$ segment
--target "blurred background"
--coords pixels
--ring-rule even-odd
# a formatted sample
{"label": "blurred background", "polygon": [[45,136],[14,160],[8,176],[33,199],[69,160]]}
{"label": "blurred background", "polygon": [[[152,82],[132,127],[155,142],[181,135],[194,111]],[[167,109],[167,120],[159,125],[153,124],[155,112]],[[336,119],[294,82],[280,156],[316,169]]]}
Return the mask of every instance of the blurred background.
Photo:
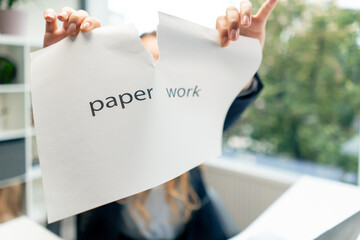
{"label": "blurred background", "polygon": [[239,149],[256,153],[255,157],[259,162],[300,171],[306,171],[309,166],[330,171],[323,176],[356,184],[357,178],[359,145],[360,53],[360,14],[358,1],[281,1],[267,25],[267,38],[262,65],[259,72],[267,86],[255,104],[251,106],[237,126],[227,133],[224,140],[226,151],[235,155],[239,154]]}
{"label": "blurred background", "polygon": [[[301,176],[305,174],[355,185],[359,182],[360,104],[360,1],[348,0],[280,0],[267,25],[267,38],[259,74],[265,86],[259,98],[250,106],[237,124],[224,134],[223,141],[223,157],[205,163],[206,176],[209,186],[217,192],[238,229],[244,229]],[[91,15],[99,18],[104,25],[110,25],[134,23],[140,33],[155,31],[158,20],[156,11],[162,11],[211,28],[215,27],[216,17],[225,14],[226,7],[233,6],[238,7],[240,1],[223,0],[141,1],[131,1],[109,0],[105,1],[85,0],[38,0],[4,1],[0,2],[0,200],[0,224],[23,214],[46,227],[46,212],[36,142],[36,134],[33,123],[30,96],[29,57],[31,52],[41,48],[44,31],[43,12],[46,8],[53,8],[58,12],[62,6],[87,9]],[[67,239],[75,239],[75,218],[68,218],[60,225],[47,226]],[[253,0],[253,14],[257,11],[263,0]]]}

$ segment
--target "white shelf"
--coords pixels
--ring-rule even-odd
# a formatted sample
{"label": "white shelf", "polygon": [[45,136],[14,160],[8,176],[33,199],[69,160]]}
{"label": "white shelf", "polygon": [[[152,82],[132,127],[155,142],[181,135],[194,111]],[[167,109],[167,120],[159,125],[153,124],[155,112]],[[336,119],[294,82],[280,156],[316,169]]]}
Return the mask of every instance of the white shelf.
{"label": "white shelf", "polygon": [[25,138],[26,137],[26,133],[25,129],[19,129],[17,130],[5,130],[0,131],[0,141],[9,140],[17,139],[21,138]]}
{"label": "white shelf", "polygon": [[30,88],[29,84],[0,84],[0,93],[16,93],[29,92],[30,90]]}
{"label": "white shelf", "polygon": [[17,176],[9,179],[1,180],[0,183],[0,189],[3,188],[5,188],[16,184],[20,184],[24,183],[26,179],[25,176],[26,175],[19,175],[21,176]]}
{"label": "white shelf", "polygon": [[32,180],[30,181],[40,179],[42,175],[41,174],[41,169],[39,165],[36,165],[32,167],[28,175],[28,180]]}
{"label": "white shelf", "polygon": [[34,137],[36,135],[36,131],[34,127],[30,127],[32,128],[28,128],[26,131],[26,135],[29,137]]}
{"label": "white shelf", "polygon": [[42,47],[42,41],[37,39],[30,39],[25,36],[20,36],[4,34],[0,34],[0,44],[3,45],[10,45],[21,46],[28,45],[34,47]]}
{"label": "white shelf", "polygon": [[[39,165],[32,166],[36,151],[35,137],[35,130],[33,126],[30,93],[30,52],[42,48],[42,39],[31,39],[25,36],[17,36],[0,34],[0,51],[2,56],[6,57],[16,65],[17,71],[16,77],[13,84],[0,84],[0,109],[5,108],[6,117],[1,119],[3,129],[0,129],[0,141],[20,139],[24,139],[24,144],[20,151],[24,151],[25,174],[9,178],[0,181],[0,189],[22,183],[25,203],[24,212],[29,216],[34,216],[35,220],[39,221],[43,221],[43,214],[39,216],[38,212],[45,212],[45,207],[38,204],[38,198],[43,196],[36,183],[41,181],[41,170]],[[8,159],[2,158],[0,153],[0,158],[5,166],[0,166],[3,170],[7,170],[7,165]],[[13,148],[10,151],[16,151],[21,149]]]}

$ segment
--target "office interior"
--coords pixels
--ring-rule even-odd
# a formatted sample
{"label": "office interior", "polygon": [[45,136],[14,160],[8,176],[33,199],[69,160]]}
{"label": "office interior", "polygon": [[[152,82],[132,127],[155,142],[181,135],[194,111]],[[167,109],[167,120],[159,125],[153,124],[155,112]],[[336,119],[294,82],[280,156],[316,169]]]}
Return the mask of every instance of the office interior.
{"label": "office interior", "polygon": [[[262,93],[234,125],[223,136],[222,156],[204,162],[202,168],[207,190],[227,231],[229,238],[238,239],[360,239],[360,160],[359,156],[360,136],[360,2],[348,0],[278,0],[278,5],[267,25],[267,35],[261,66],[258,73],[264,84]],[[26,234],[31,239],[77,239],[77,218],[73,216],[52,224],[48,224],[41,169],[41,160],[37,149],[36,130],[32,111],[31,92],[30,54],[43,48],[43,39],[45,30],[44,9],[51,8],[58,12],[64,6],[87,10],[90,15],[99,18],[103,26],[109,26],[134,23],[140,35],[156,30],[158,10],[210,28],[215,29],[216,17],[224,14],[228,6],[240,6],[239,0],[189,1],[126,1],[108,0],[104,1],[86,0],[35,0],[31,1],[16,1],[11,8],[6,6],[7,0],[0,3],[0,239],[22,239],[20,234]],[[265,0],[252,1],[254,14]],[[8,11],[15,11],[9,18],[5,18]]]}

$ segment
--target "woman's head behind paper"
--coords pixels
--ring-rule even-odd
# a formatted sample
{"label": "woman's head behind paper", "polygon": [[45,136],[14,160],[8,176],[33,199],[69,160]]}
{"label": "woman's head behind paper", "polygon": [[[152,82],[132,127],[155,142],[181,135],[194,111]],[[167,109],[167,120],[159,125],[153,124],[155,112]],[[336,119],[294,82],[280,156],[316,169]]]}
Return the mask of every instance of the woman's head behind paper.
{"label": "woman's head behind paper", "polygon": [[[188,171],[182,175],[164,184],[164,196],[166,200],[170,207],[173,217],[173,221],[182,221],[186,222],[190,217],[192,211],[200,208],[200,200],[193,188],[190,181],[190,176]],[[122,204],[129,201],[135,206],[132,209],[132,213],[133,217],[141,215],[148,225],[152,219],[147,210],[146,205],[151,189],[135,195],[131,197],[118,201],[118,202]],[[142,34],[140,37],[144,46],[152,55],[154,59],[154,63],[158,60],[159,56],[159,52],[157,44],[156,31],[151,32]],[[175,203],[175,199],[182,201],[185,208],[185,212],[181,212],[177,205]],[[139,214],[133,211],[138,211]]]}
{"label": "woman's head behind paper", "polygon": [[158,60],[159,56],[159,52],[157,43],[156,39],[157,33],[156,35],[156,31],[152,31],[154,32],[146,33],[142,34],[140,37],[144,46],[152,55],[154,59],[154,63]]}

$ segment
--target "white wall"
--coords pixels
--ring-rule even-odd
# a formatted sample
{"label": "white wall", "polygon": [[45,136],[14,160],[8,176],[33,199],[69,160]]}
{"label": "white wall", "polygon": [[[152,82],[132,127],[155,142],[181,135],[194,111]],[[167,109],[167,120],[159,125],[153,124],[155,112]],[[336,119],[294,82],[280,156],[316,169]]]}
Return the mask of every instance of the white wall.
{"label": "white wall", "polygon": [[91,16],[99,18],[101,22],[102,26],[104,26],[108,25],[109,21],[108,20],[109,13],[108,6],[108,1],[106,0],[100,0],[102,1],[96,0],[87,0],[86,2],[86,6],[87,10]]}
{"label": "white wall", "polygon": [[20,4],[17,4],[16,9],[24,11],[27,13],[27,34],[30,38],[38,41],[42,41],[44,33],[45,28],[44,19],[44,10],[48,8],[54,8],[57,12],[64,6],[68,6],[77,9],[80,7],[80,0],[64,0],[60,1],[52,0],[37,0],[27,1],[23,0],[25,1],[20,1]]}

